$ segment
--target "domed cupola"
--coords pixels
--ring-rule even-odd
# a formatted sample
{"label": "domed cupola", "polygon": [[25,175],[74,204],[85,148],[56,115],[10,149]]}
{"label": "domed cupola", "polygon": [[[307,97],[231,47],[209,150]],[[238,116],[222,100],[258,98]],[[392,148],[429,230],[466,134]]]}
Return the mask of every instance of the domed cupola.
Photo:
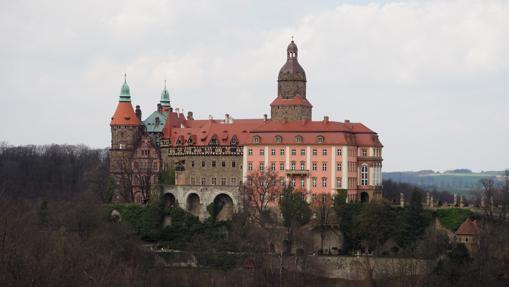
{"label": "domed cupola", "polygon": [[303,98],[306,98],[306,77],[305,72],[298,62],[298,49],[293,39],[287,48],[287,61],[280,70],[278,77],[278,96],[286,99],[295,97],[295,96],[299,95]]}
{"label": "domed cupola", "polygon": [[131,102],[130,91],[129,87],[126,80],[126,75],[124,75],[124,82],[121,88],[120,99],[119,97],[119,102]]}
{"label": "domed cupola", "polygon": [[306,98],[306,77],[305,72],[298,62],[298,49],[293,39],[287,48],[287,61],[280,70],[278,77],[278,93],[276,98],[271,104],[271,118],[274,120],[312,120],[312,106]]}

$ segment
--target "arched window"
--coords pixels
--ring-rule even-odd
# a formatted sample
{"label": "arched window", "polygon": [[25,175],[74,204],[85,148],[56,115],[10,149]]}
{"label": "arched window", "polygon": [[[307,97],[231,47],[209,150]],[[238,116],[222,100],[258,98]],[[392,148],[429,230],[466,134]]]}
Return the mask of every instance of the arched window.
{"label": "arched window", "polygon": [[365,164],[364,163],[361,167],[361,185],[363,186],[367,186],[368,184],[368,166]]}
{"label": "arched window", "polygon": [[301,144],[303,140],[302,136],[296,136],[295,139],[296,143],[300,144],[300,142]]}
{"label": "arched window", "polygon": [[193,145],[194,144],[192,136],[191,135],[188,139],[187,144],[189,145]]}
{"label": "arched window", "polygon": [[257,144],[260,143],[260,137],[258,136],[254,136],[253,138],[253,142]]}
{"label": "arched window", "polygon": [[321,136],[317,136],[317,143],[324,143],[324,137],[320,135]]}
{"label": "arched window", "polygon": [[275,137],[275,142],[278,143],[282,143],[282,137],[278,135]]}

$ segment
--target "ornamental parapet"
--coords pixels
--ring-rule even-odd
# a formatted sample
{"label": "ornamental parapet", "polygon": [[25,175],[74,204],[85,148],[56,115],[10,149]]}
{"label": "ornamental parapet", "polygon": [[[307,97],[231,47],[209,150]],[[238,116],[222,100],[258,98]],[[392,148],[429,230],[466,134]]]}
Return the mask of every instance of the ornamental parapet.
{"label": "ornamental parapet", "polygon": [[358,156],[357,159],[359,161],[383,161],[383,158],[379,156]]}
{"label": "ornamental parapet", "polygon": [[297,175],[302,176],[309,176],[309,170],[287,170],[285,171],[287,176]]}
{"label": "ornamental parapet", "polygon": [[238,146],[208,146],[202,147],[186,146],[181,147],[168,147],[167,155],[170,156],[243,156],[243,148]]}

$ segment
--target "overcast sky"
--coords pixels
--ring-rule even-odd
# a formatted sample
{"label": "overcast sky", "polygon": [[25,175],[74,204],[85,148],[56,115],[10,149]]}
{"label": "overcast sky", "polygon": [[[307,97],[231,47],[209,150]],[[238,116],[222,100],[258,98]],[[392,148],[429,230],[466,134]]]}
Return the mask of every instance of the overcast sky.
{"label": "overcast sky", "polygon": [[380,1],[273,1],[165,1],[161,0],[123,1],[90,0],[84,1],[16,1],[0,0],[0,140],[15,144],[84,144],[94,147],[107,147],[110,143],[109,121],[117,102],[125,71],[134,104],[140,104],[146,117],[155,108],[166,79],[173,106],[194,111],[195,118],[222,117],[229,112],[234,118],[259,117],[270,112],[269,105],[276,95],[277,73],[286,60],[286,47],[292,34],[299,48],[299,60],[307,74],[308,86],[307,97],[314,106],[313,116],[317,120],[328,114],[334,120],[360,121],[378,133],[384,145],[384,171],[402,170],[468,168],[476,170],[494,170],[509,167],[509,1],[478,0]]}

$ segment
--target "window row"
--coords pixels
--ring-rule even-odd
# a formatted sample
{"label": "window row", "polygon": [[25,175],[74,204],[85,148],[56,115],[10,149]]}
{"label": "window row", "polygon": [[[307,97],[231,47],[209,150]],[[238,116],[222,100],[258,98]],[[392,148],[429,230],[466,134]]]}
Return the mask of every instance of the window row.
{"label": "window row", "polygon": [[[303,143],[303,137],[299,135],[297,136],[295,136],[294,141],[295,143],[299,144]],[[325,139],[323,136],[320,135],[316,137],[315,142],[320,144],[323,143],[324,143]],[[274,141],[279,144],[283,142],[283,138],[281,136],[277,135],[274,137]],[[253,138],[253,142],[257,144],[261,143],[261,137],[259,136],[254,136]]]}
{"label": "window row", "polygon": [[[211,177],[209,182],[208,183],[207,178],[203,177],[200,178],[190,177],[190,184],[193,185],[209,185],[207,184],[214,185],[218,185],[218,178],[214,177]],[[229,185],[236,185],[238,184],[237,179],[236,177],[231,177],[230,180]],[[227,185],[227,179],[226,177],[222,177],[221,179],[220,177],[220,185],[224,185],[223,186]]]}
{"label": "window row", "polygon": [[[237,167],[237,162],[235,161],[231,161],[228,165],[226,161],[221,161],[221,162],[213,160],[209,163],[211,167],[217,167],[219,164],[220,166],[226,168],[224,167],[230,166],[233,168]],[[207,167],[207,161],[201,161],[200,165],[204,168],[205,167]],[[191,167],[195,167],[197,163],[194,160],[190,162]]]}

